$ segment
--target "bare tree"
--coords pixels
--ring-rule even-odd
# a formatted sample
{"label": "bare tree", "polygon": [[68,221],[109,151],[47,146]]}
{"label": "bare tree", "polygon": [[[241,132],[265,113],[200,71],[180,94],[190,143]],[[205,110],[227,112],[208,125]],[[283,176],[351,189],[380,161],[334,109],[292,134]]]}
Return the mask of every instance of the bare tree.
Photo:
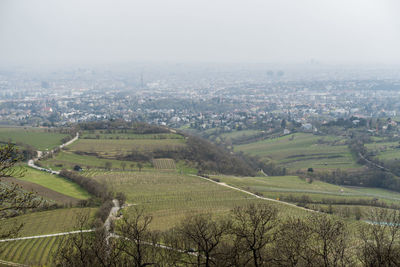
{"label": "bare tree", "polygon": [[116,227],[118,233],[120,234],[122,244],[121,249],[125,255],[124,260],[126,264],[141,267],[155,264],[154,250],[157,250],[157,246],[155,246],[152,233],[149,229],[149,226],[152,220],[151,216],[145,214],[144,209],[136,206],[135,205],[129,215],[123,217],[121,222]]}
{"label": "bare tree", "polygon": [[77,267],[92,266],[101,266],[105,267],[120,266],[121,260],[121,247],[122,243],[116,238],[108,238],[107,233],[101,223],[99,222],[96,228],[95,232],[86,232],[82,230],[90,229],[91,224],[90,223],[89,213],[81,212],[77,214],[77,221],[76,228],[81,231],[77,234],[68,235],[62,242],[58,251],[53,260],[54,265],[59,266],[73,266]]}
{"label": "bare tree", "polygon": [[280,224],[279,228],[276,233],[275,245],[273,247],[272,256],[273,254],[274,263],[279,266],[313,266],[315,256],[312,252],[308,244],[311,240],[311,234],[312,230],[309,225],[305,220],[297,218],[289,218]]}
{"label": "bare tree", "polygon": [[275,206],[265,204],[251,205],[244,207],[236,207],[233,211],[233,221],[232,232],[236,238],[235,242],[240,245],[241,257],[245,257],[245,265],[249,265],[251,262],[255,267],[264,266],[272,260],[267,255],[267,245],[272,243],[274,240],[273,230],[277,227],[277,217],[278,211]]}
{"label": "bare tree", "polygon": [[[178,229],[178,232],[182,238],[184,251],[194,252],[196,256],[196,261],[194,264],[198,266],[215,266],[217,262],[216,258],[218,255],[218,249],[222,242],[224,235],[230,230],[230,222],[222,220],[218,221],[213,220],[211,214],[202,214],[190,217],[189,217],[184,220]],[[188,263],[193,264],[192,257],[188,257]]]}
{"label": "bare tree", "polygon": [[[42,203],[42,199],[32,192],[27,192],[23,190],[15,184],[8,185],[3,183],[0,187],[0,219],[12,217],[22,212],[39,207]],[[23,176],[25,170],[17,166],[17,164],[22,158],[22,157],[18,150],[13,144],[10,143],[0,147],[0,177],[14,176],[15,177]],[[0,225],[0,238],[8,238],[17,235],[23,226],[22,222],[21,224],[16,224],[12,227],[6,229]]]}
{"label": "bare tree", "polygon": [[315,257],[313,261],[314,266],[323,266],[327,267],[334,266],[349,266],[352,264],[351,257],[351,251],[348,243],[349,237],[349,233],[344,222],[343,221],[330,216],[318,214],[313,214],[306,219],[306,223],[311,227],[311,240],[307,244]]}
{"label": "bare tree", "polygon": [[360,229],[359,234],[361,241],[361,247],[359,251],[359,260],[366,266],[400,266],[400,212],[395,210],[376,209],[371,212],[369,217],[370,221],[369,224],[363,225]]}

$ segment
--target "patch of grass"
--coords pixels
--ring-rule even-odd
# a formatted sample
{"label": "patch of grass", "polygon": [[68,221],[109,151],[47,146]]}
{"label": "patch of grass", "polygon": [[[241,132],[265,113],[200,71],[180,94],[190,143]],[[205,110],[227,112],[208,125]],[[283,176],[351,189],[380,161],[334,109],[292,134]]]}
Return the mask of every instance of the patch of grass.
{"label": "patch of grass", "polygon": [[90,197],[90,194],[85,190],[75,183],[59,176],[50,174],[46,172],[41,171],[26,167],[27,171],[24,176],[18,179],[29,182],[38,184],[44,187],[46,187],[52,190],[71,197],[78,199],[86,199]]}
{"label": "patch of grass", "polygon": [[67,136],[66,134],[55,133],[53,132],[47,132],[46,129],[41,128],[25,127],[11,127],[13,128],[5,127],[0,127],[0,142],[7,142],[10,140],[15,143],[20,143],[27,144],[39,150],[43,150],[50,149],[54,148],[62,144],[61,140]]}
{"label": "patch of grass", "polygon": [[46,200],[55,202],[59,204],[77,204],[79,200],[79,199],[74,198],[55,191],[48,188],[35,183],[30,182],[21,180],[11,177],[4,177],[2,178],[1,179],[1,183],[6,183],[10,185],[15,184],[19,186],[24,190],[28,192],[33,192],[38,195],[42,197]]}
{"label": "patch of grass", "polygon": [[345,143],[345,139],[340,137],[330,136],[318,136],[306,133],[296,133],[277,138],[269,139],[247,144],[235,146],[235,151],[242,151],[251,155],[256,155],[265,160],[270,160],[274,161],[283,167],[293,170],[311,168],[319,169],[356,168],[361,167],[356,162]]}

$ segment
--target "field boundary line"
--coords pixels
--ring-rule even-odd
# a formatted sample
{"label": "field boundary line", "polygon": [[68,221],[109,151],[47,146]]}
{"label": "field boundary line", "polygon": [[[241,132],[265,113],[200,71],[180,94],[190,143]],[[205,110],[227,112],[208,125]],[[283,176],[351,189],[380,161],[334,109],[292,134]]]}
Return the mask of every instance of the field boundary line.
{"label": "field boundary line", "polygon": [[96,230],[94,229],[90,229],[86,230],[81,230],[66,232],[52,234],[42,235],[33,236],[23,237],[13,238],[0,240],[0,242],[7,242],[23,240],[33,239],[51,237],[60,236],[73,234],[84,233],[93,232]]}
{"label": "field boundary line", "polygon": [[12,262],[1,260],[0,259],[0,264],[6,265],[8,266],[23,267],[29,267],[29,265],[26,265],[18,263]]}
{"label": "field boundary line", "polygon": [[257,195],[251,192],[232,186],[225,183],[219,182],[214,181],[208,178],[202,177],[197,175],[189,174],[191,176],[200,178],[219,185],[225,187],[238,191],[242,192],[255,197],[256,198],[260,199],[274,202],[286,205],[300,209],[310,212],[315,212],[319,213],[319,211],[314,211],[316,210],[309,209],[295,205],[295,204],[270,198],[265,197]]}

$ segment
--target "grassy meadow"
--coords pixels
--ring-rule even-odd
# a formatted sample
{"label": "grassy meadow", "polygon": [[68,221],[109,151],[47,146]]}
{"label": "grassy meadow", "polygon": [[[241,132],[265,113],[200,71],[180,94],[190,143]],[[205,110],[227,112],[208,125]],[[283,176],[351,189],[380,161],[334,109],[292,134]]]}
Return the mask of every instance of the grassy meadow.
{"label": "grassy meadow", "polygon": [[51,132],[47,132],[47,129],[43,128],[23,127],[0,127],[0,142],[6,142],[10,141],[14,143],[21,143],[29,145],[39,150],[43,150],[50,149],[54,148],[62,144],[61,140],[67,136],[66,134],[63,134]]}
{"label": "grassy meadow", "polygon": [[312,168],[317,169],[338,169],[336,168],[347,169],[358,168],[361,166],[356,163],[347,146],[344,138],[333,136],[318,136],[307,133],[296,133],[277,138],[269,139],[247,144],[235,146],[235,151],[242,151],[251,155],[260,156],[262,159],[275,162],[281,166],[291,170]]}
{"label": "grassy meadow", "polygon": [[24,181],[35,183],[42,186],[65,195],[78,199],[86,199],[90,197],[90,194],[74,182],[68,180],[56,175],[53,175],[49,173],[37,170],[32,168],[26,167],[26,172],[24,176],[17,179]]}

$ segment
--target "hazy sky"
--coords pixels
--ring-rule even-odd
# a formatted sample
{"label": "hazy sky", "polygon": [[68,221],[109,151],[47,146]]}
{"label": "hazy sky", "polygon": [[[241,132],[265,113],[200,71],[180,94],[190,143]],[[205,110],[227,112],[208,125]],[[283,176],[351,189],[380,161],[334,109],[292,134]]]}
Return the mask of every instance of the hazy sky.
{"label": "hazy sky", "polygon": [[50,1],[32,0],[0,0],[0,64],[87,63],[102,63],[138,61],[251,62],[282,63],[316,61],[328,63],[381,63],[400,64],[400,0],[240,0],[136,0],[126,1],[80,0]]}

